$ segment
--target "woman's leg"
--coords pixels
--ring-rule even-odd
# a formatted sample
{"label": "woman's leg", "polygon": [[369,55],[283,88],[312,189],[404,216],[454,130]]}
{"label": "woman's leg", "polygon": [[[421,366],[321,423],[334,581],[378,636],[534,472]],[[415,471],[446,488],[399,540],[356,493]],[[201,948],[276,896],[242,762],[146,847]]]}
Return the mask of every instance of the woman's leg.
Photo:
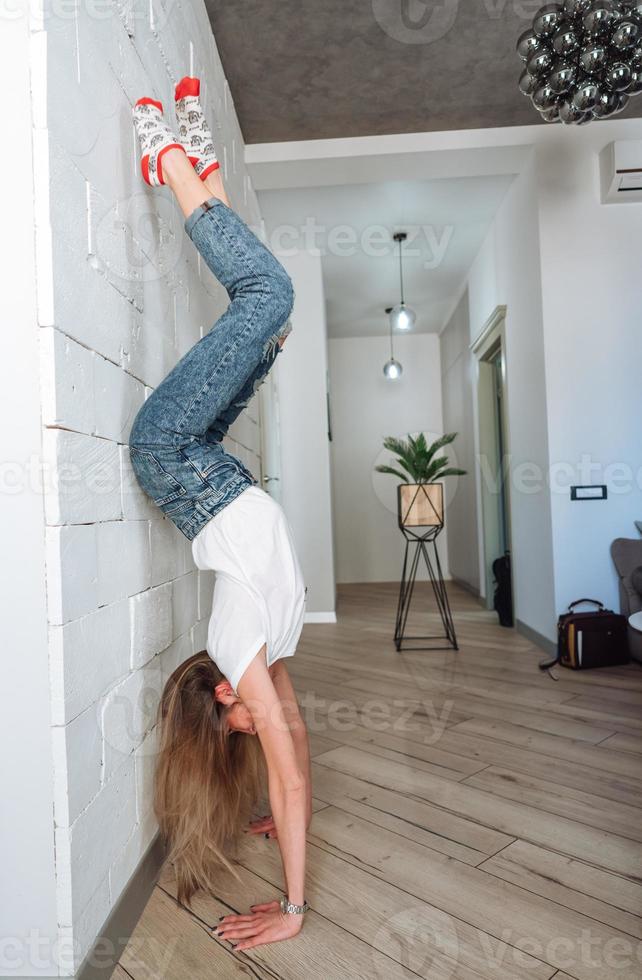
{"label": "woman's leg", "polygon": [[228,198],[226,192],[223,182],[220,169],[208,175],[204,183],[210,192],[210,196],[215,197],[221,200],[229,207],[231,206]]}
{"label": "woman's leg", "polygon": [[[203,181],[196,177],[195,171],[182,152],[174,150],[165,155],[164,164],[165,181],[170,185],[185,216],[189,217],[195,208],[211,197],[221,200],[226,206],[230,206],[220,169],[214,171]],[[269,357],[270,363],[260,365],[247,380],[244,386],[230,403],[217,417],[214,423],[208,427],[206,438],[208,442],[221,442],[231,425],[245,408],[276,357],[278,351],[274,350],[274,356]],[[278,339],[279,350],[284,345],[285,335]],[[201,188],[206,188],[209,193],[204,196]],[[195,177],[200,185],[200,189],[195,183]]]}
{"label": "woman's leg", "polygon": [[[213,433],[226,430],[229,420],[218,426],[217,421],[231,406],[244,401],[248,386],[265,373],[273,361],[280,338],[284,335],[293,297],[291,282],[281,265],[235,213],[223,202],[224,190],[218,170],[204,183],[196,176],[185,154],[178,150],[169,150],[163,157],[163,174],[187,219],[185,229],[210,269],[227,290],[231,301],[229,307],[211,331],[186,355],[146,401],[134,423],[130,443],[141,448],[161,447],[178,450],[194,440],[211,442]],[[211,195],[214,187],[221,196]]]}
{"label": "woman's leg", "polygon": [[172,190],[185,217],[188,218],[198,206],[212,197],[216,197],[229,207],[230,205],[219,170],[209,175],[205,182],[196,175],[194,168],[183,150],[171,149],[163,156],[163,173],[165,182]]}

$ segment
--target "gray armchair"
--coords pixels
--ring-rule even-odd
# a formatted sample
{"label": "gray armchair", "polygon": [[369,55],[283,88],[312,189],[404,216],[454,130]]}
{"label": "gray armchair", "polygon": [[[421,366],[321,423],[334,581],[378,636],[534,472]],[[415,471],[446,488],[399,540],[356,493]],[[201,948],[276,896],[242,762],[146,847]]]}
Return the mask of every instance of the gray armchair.
{"label": "gray armchair", "polygon": [[[618,538],[611,544],[611,555],[619,578],[620,612],[628,618],[633,614],[642,611],[642,540]],[[642,661],[642,632],[629,626],[629,640],[631,655],[636,661]]]}

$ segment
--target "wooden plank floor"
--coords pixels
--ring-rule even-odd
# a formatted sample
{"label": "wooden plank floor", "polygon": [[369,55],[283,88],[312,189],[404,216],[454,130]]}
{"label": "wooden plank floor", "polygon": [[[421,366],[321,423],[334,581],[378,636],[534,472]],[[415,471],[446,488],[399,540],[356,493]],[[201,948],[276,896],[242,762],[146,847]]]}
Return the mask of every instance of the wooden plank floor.
{"label": "wooden plank floor", "polygon": [[[222,874],[215,898],[199,893],[190,912],[176,903],[171,868],[164,871],[117,969],[117,980],[256,977],[289,980],[391,980],[418,977],[440,980],[550,980],[640,980],[642,973],[642,669],[636,666],[576,674],[556,669],[557,682],[536,669],[542,651],[514,631],[505,629],[468,594],[452,586],[451,596],[461,651],[395,652],[391,639],[396,597],[393,585],[343,586],[339,599],[337,625],[306,626],[296,657],[288,663],[311,729],[315,813],[309,838],[308,914],[303,932],[296,940],[237,954],[211,934],[220,915],[281,895],[282,881],[277,844],[263,839],[245,839],[239,854],[240,881]],[[436,632],[434,608],[423,585],[416,598],[423,610],[409,624],[421,633]]]}

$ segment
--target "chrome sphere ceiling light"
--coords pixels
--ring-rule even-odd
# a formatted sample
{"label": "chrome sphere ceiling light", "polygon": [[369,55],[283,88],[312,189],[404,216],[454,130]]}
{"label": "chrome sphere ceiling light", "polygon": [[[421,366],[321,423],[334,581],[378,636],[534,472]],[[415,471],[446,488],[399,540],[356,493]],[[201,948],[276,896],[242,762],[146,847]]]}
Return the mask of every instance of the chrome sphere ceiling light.
{"label": "chrome sphere ceiling light", "polygon": [[393,307],[387,307],[385,311],[389,318],[390,330],[390,359],[384,364],[383,371],[384,377],[389,380],[396,380],[400,378],[403,372],[403,366],[394,358],[393,341],[392,315]]}
{"label": "chrome sphere ceiling light", "polygon": [[403,267],[402,244],[407,238],[407,232],[398,232],[393,235],[393,240],[399,244],[399,267],[400,289],[400,303],[390,309],[390,317],[391,329],[395,330],[404,331],[412,329],[416,321],[416,315],[414,311],[405,304],[404,296],[403,275]]}

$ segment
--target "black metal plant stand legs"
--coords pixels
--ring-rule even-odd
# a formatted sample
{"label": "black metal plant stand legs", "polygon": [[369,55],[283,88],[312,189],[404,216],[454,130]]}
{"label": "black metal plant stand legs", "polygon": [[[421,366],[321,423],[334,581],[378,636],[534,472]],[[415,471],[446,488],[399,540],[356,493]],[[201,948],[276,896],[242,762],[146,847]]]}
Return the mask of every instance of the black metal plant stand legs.
{"label": "black metal plant stand legs", "polygon": [[[402,528],[406,542],[396,618],[394,640],[397,651],[404,649],[458,649],[456,634],[436,544],[437,536],[443,527],[437,525],[422,535],[418,535],[406,528]],[[406,637],[405,632],[420,562],[423,556],[444,630],[444,634]],[[406,642],[437,641],[446,641],[443,645],[436,646],[433,642],[429,644],[408,646]]]}

